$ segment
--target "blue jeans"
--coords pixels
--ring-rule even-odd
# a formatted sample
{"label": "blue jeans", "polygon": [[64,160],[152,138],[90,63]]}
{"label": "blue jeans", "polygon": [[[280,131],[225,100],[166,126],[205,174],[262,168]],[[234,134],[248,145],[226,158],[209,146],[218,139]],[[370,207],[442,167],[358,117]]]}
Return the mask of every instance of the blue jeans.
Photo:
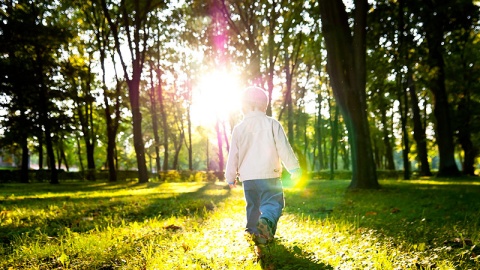
{"label": "blue jeans", "polygon": [[260,218],[267,218],[273,225],[273,232],[275,233],[278,221],[285,205],[283,190],[281,179],[277,178],[270,179],[248,180],[243,182],[244,194],[246,202],[246,213],[247,219],[246,232],[258,234],[257,225]]}

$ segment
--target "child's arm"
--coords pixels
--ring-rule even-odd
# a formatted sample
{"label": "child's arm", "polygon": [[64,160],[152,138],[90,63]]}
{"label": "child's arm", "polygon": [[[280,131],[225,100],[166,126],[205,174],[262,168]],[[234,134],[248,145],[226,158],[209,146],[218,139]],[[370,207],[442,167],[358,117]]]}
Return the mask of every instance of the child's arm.
{"label": "child's arm", "polygon": [[297,159],[285,133],[283,128],[279,122],[274,122],[272,128],[273,133],[275,140],[276,147],[280,158],[288,171],[292,174],[297,170],[300,170],[298,159]]}

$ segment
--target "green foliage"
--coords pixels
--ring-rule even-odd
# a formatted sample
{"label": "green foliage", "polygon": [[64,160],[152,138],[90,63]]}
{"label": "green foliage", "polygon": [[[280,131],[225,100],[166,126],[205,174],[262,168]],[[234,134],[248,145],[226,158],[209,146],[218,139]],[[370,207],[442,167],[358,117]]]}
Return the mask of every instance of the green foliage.
{"label": "green foliage", "polygon": [[478,195],[480,184],[478,179],[449,180],[381,181],[383,189],[344,193],[349,182],[345,180],[327,181],[313,180],[304,189],[286,188],[286,208],[279,224],[275,242],[264,249],[265,258],[257,260],[253,253],[252,242],[243,235],[245,205],[241,188],[230,190],[224,183],[156,183],[138,184],[131,182],[118,184],[94,182],[69,182],[54,186],[46,184],[4,184],[0,186],[0,269],[36,268],[46,269],[59,268],[86,269],[153,269],[157,268],[174,269],[431,269],[476,269],[480,266],[478,245],[480,241],[479,228],[480,220]]}

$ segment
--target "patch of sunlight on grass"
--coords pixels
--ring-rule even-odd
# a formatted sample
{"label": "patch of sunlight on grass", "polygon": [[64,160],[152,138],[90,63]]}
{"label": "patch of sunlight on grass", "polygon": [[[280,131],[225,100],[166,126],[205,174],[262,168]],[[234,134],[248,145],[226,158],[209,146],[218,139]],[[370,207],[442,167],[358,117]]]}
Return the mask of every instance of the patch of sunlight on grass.
{"label": "patch of sunlight on grass", "polygon": [[[23,194],[18,195],[4,194],[0,193],[6,201],[12,200],[35,199],[69,199],[73,197],[81,199],[82,198],[98,198],[105,197],[105,194],[108,194],[108,197],[114,197],[138,195],[146,196],[154,194],[164,194],[164,198],[170,197],[175,195],[195,192],[206,185],[208,183],[191,182],[193,183],[165,183],[154,185],[147,185],[153,183],[148,183],[144,185],[128,184],[128,183],[123,186],[126,188],[118,188],[118,185],[113,186],[116,188],[108,188],[111,187],[108,183],[95,183],[87,186],[90,190],[80,190],[86,188],[84,187],[79,190],[64,190],[69,187],[59,186],[57,191],[53,190],[45,192],[34,193],[32,192],[22,195]],[[61,194],[59,197],[59,190]]]}
{"label": "patch of sunlight on grass", "polygon": [[[419,263],[421,256],[417,256],[422,252],[413,252],[409,254],[405,254],[390,242],[383,239],[379,239],[375,231],[364,228],[356,228],[352,223],[344,223],[327,219],[323,220],[313,220],[308,217],[300,219],[292,215],[285,215],[280,221],[278,231],[278,236],[283,244],[293,249],[301,250],[305,253],[310,255],[311,259],[332,266],[337,269],[416,269],[416,265],[436,265],[426,259]],[[441,269],[453,269],[452,263],[443,262]]]}
{"label": "patch of sunlight on grass", "polygon": [[459,181],[453,180],[449,181],[443,180],[439,180],[435,179],[437,180],[409,180],[408,183],[411,184],[430,185],[463,185],[467,186],[469,185],[476,186],[480,186],[480,182],[478,181]]}

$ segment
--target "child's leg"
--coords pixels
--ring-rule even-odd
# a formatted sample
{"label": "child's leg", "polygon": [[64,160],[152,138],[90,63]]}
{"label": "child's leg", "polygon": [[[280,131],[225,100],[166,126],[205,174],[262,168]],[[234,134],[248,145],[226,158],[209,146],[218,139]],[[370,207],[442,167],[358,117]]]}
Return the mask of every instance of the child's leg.
{"label": "child's leg", "polygon": [[273,179],[255,180],[257,183],[257,189],[260,195],[260,210],[261,214],[260,218],[265,218],[269,220],[272,226],[273,235],[275,234],[277,225],[279,219],[282,214],[283,209],[285,205],[284,198],[283,189],[281,179]]}
{"label": "child's leg", "polygon": [[249,180],[242,183],[244,190],[244,194],[246,202],[246,219],[247,217],[246,232],[254,234],[259,234],[256,226],[261,214],[260,211],[260,197],[257,189],[255,184],[255,180]]}

